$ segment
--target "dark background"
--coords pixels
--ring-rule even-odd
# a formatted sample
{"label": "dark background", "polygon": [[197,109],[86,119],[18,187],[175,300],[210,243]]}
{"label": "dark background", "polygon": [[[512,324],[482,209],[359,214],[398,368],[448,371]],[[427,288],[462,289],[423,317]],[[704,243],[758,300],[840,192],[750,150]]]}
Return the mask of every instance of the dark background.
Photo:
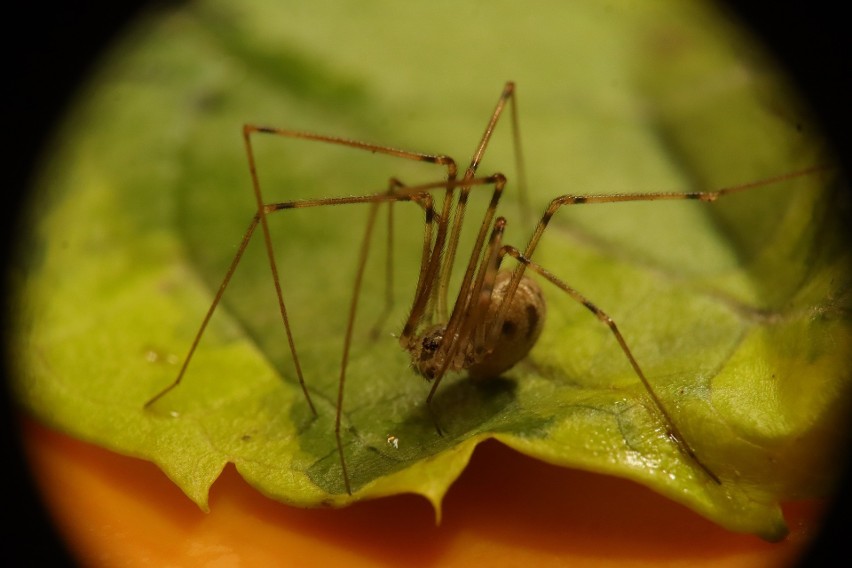
{"label": "dark background", "polygon": [[[17,12],[7,14],[4,37],[7,66],[4,70],[3,126],[6,149],[2,218],[0,225],[0,258],[5,263],[15,242],[17,213],[26,195],[42,146],[91,70],[97,66],[98,56],[141,11],[180,2],[159,2],[84,0],[45,7],[37,3],[15,3]],[[758,2],[736,1],[723,2],[769,47],[805,96],[833,144],[848,176],[852,158],[852,124],[848,107],[852,102],[852,32],[844,3],[829,0]],[[17,426],[7,392],[2,388],[2,448],[4,459],[4,502],[6,559],[23,559],[27,565],[47,564],[56,566],[73,565],[55,535],[32,484],[21,451]],[[850,484],[844,482],[829,514],[827,522],[804,564],[829,566],[828,555],[843,550],[850,520]],[[7,295],[5,288],[0,296],[5,317]],[[849,557],[847,545],[839,557]]]}

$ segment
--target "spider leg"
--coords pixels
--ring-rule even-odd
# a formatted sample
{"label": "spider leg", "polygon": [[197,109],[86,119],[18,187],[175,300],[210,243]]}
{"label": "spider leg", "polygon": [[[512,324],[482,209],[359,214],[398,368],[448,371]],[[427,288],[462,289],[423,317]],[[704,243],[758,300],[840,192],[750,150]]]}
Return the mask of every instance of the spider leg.
{"label": "spider leg", "polygon": [[531,261],[516,248],[507,245],[502,248],[501,253],[512,257],[521,265],[535,272],[549,281],[585,307],[594,314],[596,318],[609,328],[630,364],[634,372],[640,380],[651,399],[658,413],[664,421],[669,436],[676,444],[681,452],[695,464],[713,481],[717,484],[721,484],[720,479],[696,454],[678,427],[651,383],[647,379],[622,334],[612,318],[583,295],[543,267]]}

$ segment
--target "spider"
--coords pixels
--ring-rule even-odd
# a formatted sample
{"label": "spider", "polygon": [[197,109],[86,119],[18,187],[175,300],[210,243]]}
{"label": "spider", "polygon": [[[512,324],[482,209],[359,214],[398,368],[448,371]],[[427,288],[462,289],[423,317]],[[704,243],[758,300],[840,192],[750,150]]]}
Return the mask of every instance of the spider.
{"label": "spider", "polygon": [[[614,320],[588,298],[532,259],[548,224],[562,206],[662,200],[696,200],[710,203],[727,195],[814,173],[824,168],[817,166],[765,179],[711,191],[594,195],[561,195],[551,200],[523,250],[502,241],[507,220],[496,213],[507,179],[503,174],[478,175],[477,170],[497,125],[508,108],[514,139],[516,166],[523,198],[523,162],[520,151],[515,83],[506,82],[468,166],[460,178],[457,163],[449,156],[416,152],[339,137],[251,124],[243,126],[243,137],[257,209],[192,342],[174,381],[146,402],[147,409],[180,384],[208,324],[257,228],[260,227],[295,372],[306,402],[315,417],[317,413],[302,370],[289,319],[267,219],[270,214],[292,209],[357,204],[370,205],[348,312],[336,399],[335,438],[346,493],[352,494],[341,431],[347,365],[371,235],[375,226],[379,205],[413,201],[424,212],[423,243],[418,277],[410,310],[398,338],[401,348],[409,353],[413,370],[432,384],[425,400],[439,435],[442,431],[431,405],[437,389],[448,373],[465,372],[473,378],[497,377],[521,361],[535,344],[544,325],[546,306],[540,286],[526,274],[533,271],[589,310],[609,330],[647,393],[673,445],[713,483],[722,484],[719,478],[693,450],[644,372]],[[341,146],[444,167],[447,175],[437,182],[409,186],[392,177],[385,191],[356,196],[329,197],[269,203],[263,200],[251,138],[263,134]],[[450,308],[448,300],[449,283],[457,253],[469,195],[474,191],[488,191],[492,194],[464,266],[458,293]],[[515,263],[514,269],[501,269],[507,257]]]}

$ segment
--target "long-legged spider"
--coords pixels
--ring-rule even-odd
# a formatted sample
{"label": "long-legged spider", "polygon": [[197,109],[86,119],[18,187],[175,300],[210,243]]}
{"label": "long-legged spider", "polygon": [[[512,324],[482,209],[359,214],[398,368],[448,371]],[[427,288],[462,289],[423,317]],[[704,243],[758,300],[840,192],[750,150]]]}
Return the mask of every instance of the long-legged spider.
{"label": "long-legged spider", "polygon": [[[688,459],[714,483],[722,483],[715,473],[702,461],[685,438],[642,369],[613,319],[578,291],[531,259],[552,217],[563,205],[665,200],[698,200],[710,203],[723,196],[810,174],[823,168],[814,167],[753,182],[711,191],[596,195],[562,195],[552,200],[539,220],[526,246],[522,249],[502,242],[506,219],[495,214],[507,179],[501,173],[477,177],[477,170],[499,120],[509,106],[519,177],[523,183],[514,82],[508,82],[504,87],[467,169],[459,180],[456,162],[448,156],[420,153],[343,138],[262,126],[244,125],[243,135],[257,209],[174,381],[145,403],[146,409],[180,384],[203,334],[259,224],[262,233],[280,311],[295,371],[306,401],[313,414],[317,413],[303,374],[288,315],[267,218],[272,213],[292,209],[354,204],[370,204],[347,320],[336,401],[335,434],[344,486],[352,493],[341,434],[345,382],[355,320],[370,241],[381,203],[414,202],[425,212],[423,244],[418,278],[410,310],[398,338],[401,347],[409,353],[414,371],[432,383],[426,401],[431,413],[434,394],[448,372],[464,372],[476,377],[496,377],[523,359],[534,345],[544,324],[545,303],[539,286],[524,273],[530,269],[591,311],[610,331],[651,400],[671,440]],[[446,177],[438,182],[409,186],[393,178],[385,191],[365,195],[304,199],[273,203],[265,203],[258,178],[252,142],[253,134],[267,134],[343,146],[419,162],[435,164],[446,168]],[[447,296],[470,192],[490,187],[491,197],[464,268],[457,296],[450,309]],[[514,270],[499,270],[506,256],[516,261]],[[436,209],[436,193],[444,196]]]}

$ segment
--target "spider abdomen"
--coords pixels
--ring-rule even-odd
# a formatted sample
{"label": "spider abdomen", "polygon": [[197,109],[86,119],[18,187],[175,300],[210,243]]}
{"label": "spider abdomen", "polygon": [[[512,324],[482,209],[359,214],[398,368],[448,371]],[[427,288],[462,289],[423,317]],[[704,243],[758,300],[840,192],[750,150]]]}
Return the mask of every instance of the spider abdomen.
{"label": "spider abdomen", "polygon": [[[511,368],[527,355],[537,340],[543,327],[546,310],[546,305],[540,288],[536,282],[529,278],[523,277],[509,303],[504,320],[500,323],[496,321],[513,273],[509,271],[500,271],[496,277],[487,314],[477,326],[465,350],[466,367],[469,375],[473,378],[488,378],[498,376]],[[494,325],[499,325],[499,329],[495,330]]]}

